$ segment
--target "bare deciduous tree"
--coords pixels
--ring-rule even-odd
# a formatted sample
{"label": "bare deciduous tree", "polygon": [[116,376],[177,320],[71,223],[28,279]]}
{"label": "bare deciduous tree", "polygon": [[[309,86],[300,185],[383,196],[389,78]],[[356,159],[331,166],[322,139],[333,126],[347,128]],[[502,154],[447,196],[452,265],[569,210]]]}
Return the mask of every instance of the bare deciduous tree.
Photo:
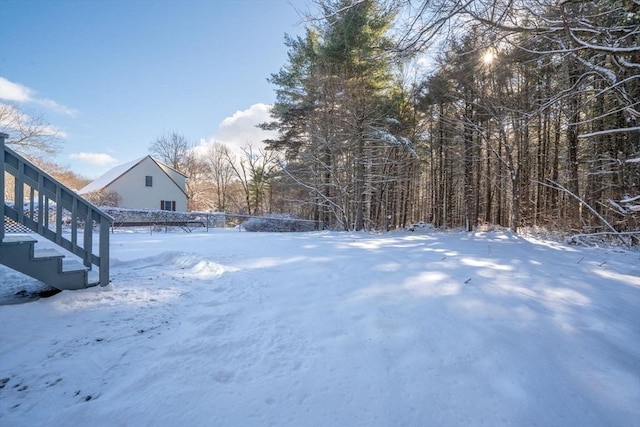
{"label": "bare deciduous tree", "polygon": [[174,131],[164,134],[156,139],[149,147],[151,154],[155,155],[163,162],[177,170],[185,174],[185,167],[189,161],[190,153],[195,144],[187,140],[187,138]]}
{"label": "bare deciduous tree", "polygon": [[241,183],[244,191],[246,208],[249,215],[259,215],[267,213],[270,205],[268,202],[268,193],[271,180],[279,166],[279,156],[277,152],[260,150],[256,153],[253,149],[251,144],[248,145],[242,149],[243,154],[236,163],[233,155],[227,149],[226,157],[233,170],[234,173]]}
{"label": "bare deciduous tree", "polygon": [[7,103],[0,102],[0,132],[10,135],[5,143],[10,146],[23,153],[31,156],[35,155],[52,154],[59,150],[59,131],[50,125],[44,122],[42,118],[28,114],[20,110],[18,106]]}
{"label": "bare deciduous tree", "polygon": [[204,156],[204,161],[208,168],[209,177],[212,183],[213,189],[215,196],[215,201],[212,208],[218,211],[226,211],[228,207],[228,201],[230,185],[235,174],[234,172],[228,147],[225,145],[217,142],[209,146]]}

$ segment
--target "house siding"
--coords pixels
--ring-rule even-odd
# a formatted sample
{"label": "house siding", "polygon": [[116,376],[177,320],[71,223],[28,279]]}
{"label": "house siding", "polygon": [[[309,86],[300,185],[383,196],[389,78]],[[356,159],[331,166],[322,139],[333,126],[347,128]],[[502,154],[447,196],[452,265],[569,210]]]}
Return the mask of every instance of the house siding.
{"label": "house siding", "polygon": [[180,173],[173,169],[161,163],[158,163],[158,166],[166,173],[182,188],[186,188],[186,177]]}

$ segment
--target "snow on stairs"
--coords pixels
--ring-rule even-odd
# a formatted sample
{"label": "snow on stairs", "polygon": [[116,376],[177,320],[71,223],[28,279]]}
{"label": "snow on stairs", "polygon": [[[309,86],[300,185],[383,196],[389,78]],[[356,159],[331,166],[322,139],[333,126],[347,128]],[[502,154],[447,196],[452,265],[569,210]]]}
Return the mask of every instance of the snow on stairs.
{"label": "snow on stairs", "polygon": [[27,235],[6,235],[0,243],[0,263],[6,266],[43,282],[48,286],[61,290],[74,290],[86,288],[92,286],[89,282],[89,268],[80,263],[69,258],[53,249],[36,249],[37,240]]}

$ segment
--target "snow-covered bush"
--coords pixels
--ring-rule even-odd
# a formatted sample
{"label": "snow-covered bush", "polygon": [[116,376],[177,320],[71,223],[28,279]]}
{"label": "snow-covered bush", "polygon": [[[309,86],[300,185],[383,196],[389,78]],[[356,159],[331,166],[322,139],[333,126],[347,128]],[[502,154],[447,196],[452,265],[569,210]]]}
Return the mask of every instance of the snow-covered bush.
{"label": "snow-covered bush", "polygon": [[313,221],[297,219],[289,215],[270,215],[270,216],[250,218],[241,225],[246,231],[259,232],[297,232],[312,231],[316,229],[316,223]]}
{"label": "snow-covered bush", "polygon": [[426,223],[422,221],[420,221],[415,223],[408,226],[407,229],[409,231],[431,231],[435,230],[435,226],[432,224]]}
{"label": "snow-covered bush", "polygon": [[107,189],[103,189],[91,192],[83,195],[83,197],[91,203],[97,206],[112,207],[117,207],[121,201],[121,196],[117,192]]}

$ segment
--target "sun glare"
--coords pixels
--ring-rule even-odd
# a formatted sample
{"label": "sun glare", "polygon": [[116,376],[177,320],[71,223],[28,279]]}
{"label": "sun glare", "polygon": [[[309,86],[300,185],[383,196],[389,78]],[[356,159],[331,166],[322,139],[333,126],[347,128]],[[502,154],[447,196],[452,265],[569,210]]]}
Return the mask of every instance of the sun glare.
{"label": "sun glare", "polygon": [[482,59],[483,63],[487,65],[491,64],[495,60],[495,56],[493,52],[490,50],[488,50],[483,54]]}

